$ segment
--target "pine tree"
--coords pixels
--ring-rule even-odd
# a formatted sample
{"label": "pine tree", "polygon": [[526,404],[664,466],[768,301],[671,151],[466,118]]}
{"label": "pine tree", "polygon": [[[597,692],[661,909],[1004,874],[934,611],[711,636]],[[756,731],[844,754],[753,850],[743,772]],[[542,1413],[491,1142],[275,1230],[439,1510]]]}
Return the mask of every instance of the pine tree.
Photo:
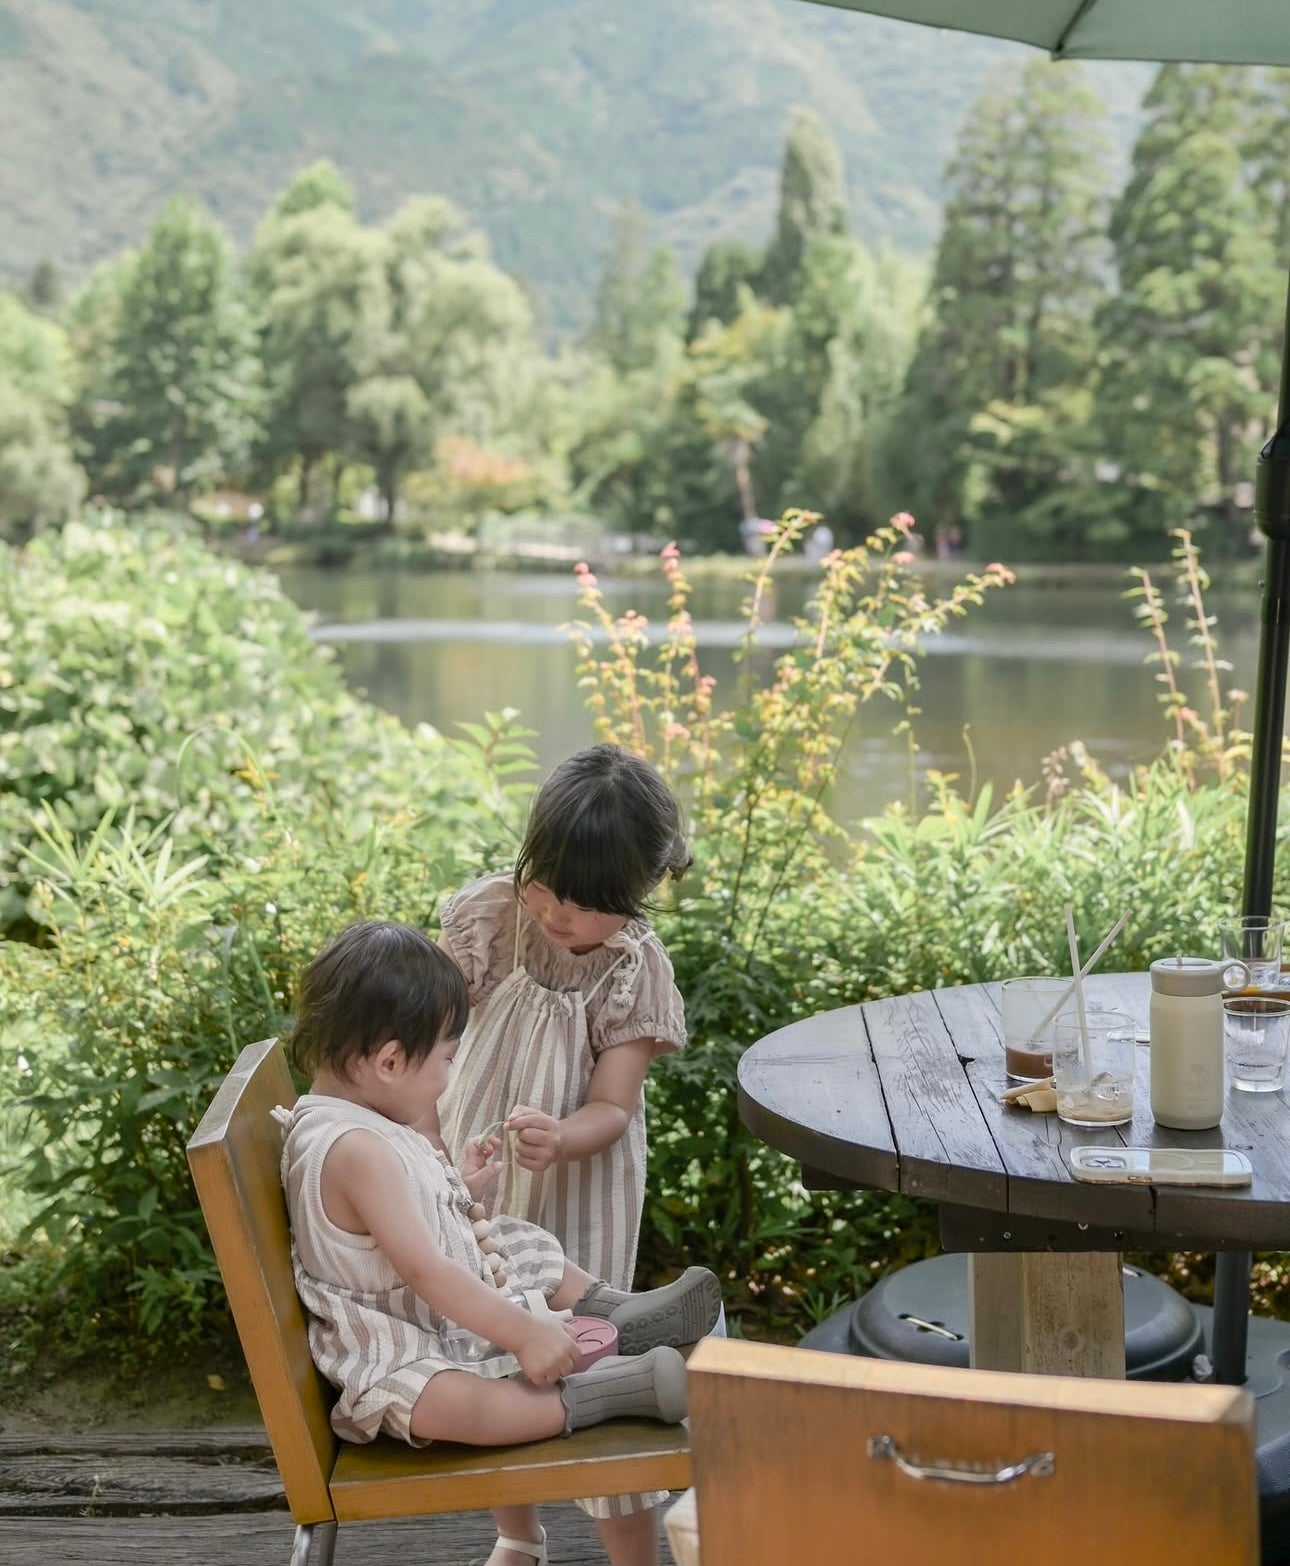
{"label": "pine tree", "polygon": [[815,240],[845,235],[847,228],[843,171],[840,153],[817,116],[811,111],[799,108],[791,116],[781,171],[779,201],[775,230],[764,257],[758,291],[771,304],[790,304],[797,295],[809,249]]}
{"label": "pine tree", "polygon": [[746,294],[754,288],[760,272],[761,259],[752,248],[738,241],[718,241],[705,252],[695,279],[695,295],[686,331],[686,340],[691,343],[711,323],[727,326],[739,315]]}
{"label": "pine tree", "polygon": [[930,287],[930,314],[907,378],[905,395],[888,428],[884,458],[890,503],[916,512],[925,532],[941,529],[1002,532],[1024,525],[1024,512],[1053,484],[1065,481],[1065,458],[1075,450],[1067,429],[1072,392],[1086,383],[1095,352],[1094,316],[1105,287],[1106,147],[1099,130],[1104,108],[1077,68],[1039,61],[1001,71],[969,112],[956,156],[947,170],[948,199]]}
{"label": "pine tree", "polygon": [[33,269],[24,292],[25,302],[38,313],[52,316],[57,314],[63,302],[64,292],[62,277],[56,265],[48,258],[42,258]]}
{"label": "pine tree", "polygon": [[1202,523],[1207,514],[1243,534],[1248,523],[1238,508],[1238,487],[1248,480],[1275,401],[1277,331],[1284,288],[1272,251],[1271,230],[1282,214],[1260,208],[1250,187],[1245,159],[1257,127],[1250,72],[1214,67],[1165,66],[1144,100],[1148,117],[1134,149],[1131,175],[1110,224],[1121,291],[1103,314],[1104,360],[1098,402],[1107,453],[1122,471],[1137,524],[1161,535],[1168,526]]}

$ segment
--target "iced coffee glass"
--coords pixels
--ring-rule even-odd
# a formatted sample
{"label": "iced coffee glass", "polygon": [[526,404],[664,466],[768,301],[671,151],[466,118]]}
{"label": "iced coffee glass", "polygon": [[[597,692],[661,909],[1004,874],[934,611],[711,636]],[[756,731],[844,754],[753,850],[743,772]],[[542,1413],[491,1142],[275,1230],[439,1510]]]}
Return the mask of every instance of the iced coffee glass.
{"label": "iced coffee glass", "polygon": [[1032,1040],[1036,1028],[1061,1000],[1071,986],[1068,980],[1048,977],[1017,977],[1002,983],[1001,1008],[1005,1063],[1008,1078],[1014,1081],[1034,1081],[1046,1079],[1052,1074],[1052,1054],[1055,1018],[1051,1018],[1038,1036]]}
{"label": "iced coffee glass", "polygon": [[1054,1032],[1053,1072],[1058,1117],[1069,1124],[1085,1127],[1108,1127],[1127,1123],[1132,1119],[1137,1025],[1128,1014],[1091,1007],[1086,1008],[1084,1030],[1074,1007],[1059,1015]]}

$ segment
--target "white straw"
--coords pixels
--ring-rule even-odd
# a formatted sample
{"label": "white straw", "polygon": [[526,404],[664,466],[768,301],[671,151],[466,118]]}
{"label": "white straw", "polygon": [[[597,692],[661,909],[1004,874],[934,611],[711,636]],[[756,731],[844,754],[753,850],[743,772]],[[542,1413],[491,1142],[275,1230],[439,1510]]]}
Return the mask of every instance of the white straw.
{"label": "white straw", "polygon": [[1072,905],[1067,903],[1064,911],[1073,975],[1073,983],[1079,1026],[1084,1080],[1086,1084],[1092,1081],[1091,1056],[1079,955]]}
{"label": "white straw", "polygon": [[[1130,911],[1126,909],[1080,970],[1080,979],[1087,978],[1128,922]],[[1065,990],[1021,1046],[1021,1050],[1028,1050],[1071,998],[1075,988],[1074,979]]]}

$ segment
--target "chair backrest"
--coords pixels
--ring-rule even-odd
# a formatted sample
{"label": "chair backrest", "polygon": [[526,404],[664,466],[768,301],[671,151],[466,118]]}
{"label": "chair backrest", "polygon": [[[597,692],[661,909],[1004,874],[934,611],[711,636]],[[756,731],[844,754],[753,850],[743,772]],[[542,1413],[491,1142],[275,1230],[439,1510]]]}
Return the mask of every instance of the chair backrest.
{"label": "chair backrest", "polygon": [[[1093,1380],[940,1368],[705,1338],[689,1361],[689,1401],[700,1554],[704,1563],[874,1559],[911,1566],[997,1566],[999,1562],[1040,1562],[1046,1566],[1158,1566],[1189,1560],[1212,1566],[1254,1566],[1259,1557],[1252,1397],[1231,1387]],[[1051,1474],[1026,1472],[1008,1480],[999,1471],[1051,1453]],[[920,1473],[931,1466],[954,1476]]]}
{"label": "chair backrest", "polygon": [[339,1444],[328,1422],[332,1396],[310,1358],[305,1316],[293,1283],[288,1216],[279,1171],[283,1133],[270,1114],[275,1105],[292,1106],[297,1096],[281,1046],[273,1039],[246,1046],[224,1081],[187,1146],[189,1164],[290,1510],[298,1523],[324,1522],[334,1516],[328,1486]]}

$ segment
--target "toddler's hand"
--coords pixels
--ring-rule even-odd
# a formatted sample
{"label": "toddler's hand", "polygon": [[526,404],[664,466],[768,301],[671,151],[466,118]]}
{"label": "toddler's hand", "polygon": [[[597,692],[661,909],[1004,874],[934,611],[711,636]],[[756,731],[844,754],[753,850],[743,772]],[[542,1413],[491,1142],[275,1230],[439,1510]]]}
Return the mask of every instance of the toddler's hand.
{"label": "toddler's hand", "polygon": [[489,1163],[470,1174],[462,1174],[463,1183],[473,1198],[480,1201],[488,1194],[497,1181],[501,1172],[501,1164]]}
{"label": "toddler's hand", "polygon": [[524,1106],[515,1108],[505,1122],[505,1129],[514,1134],[513,1160],[521,1167],[534,1172],[543,1172],[560,1159],[562,1144],[561,1123],[546,1113]]}
{"label": "toddler's hand", "polygon": [[524,1375],[534,1385],[547,1385],[572,1372],[579,1356],[579,1350],[573,1329],[567,1323],[545,1316],[526,1317],[523,1339],[514,1352]]}
{"label": "toddler's hand", "polygon": [[[460,1165],[460,1173],[466,1179],[490,1167],[489,1161],[502,1146],[502,1139],[498,1136],[471,1139],[467,1142]],[[492,1165],[493,1174],[491,1178],[496,1178],[499,1166]]]}

